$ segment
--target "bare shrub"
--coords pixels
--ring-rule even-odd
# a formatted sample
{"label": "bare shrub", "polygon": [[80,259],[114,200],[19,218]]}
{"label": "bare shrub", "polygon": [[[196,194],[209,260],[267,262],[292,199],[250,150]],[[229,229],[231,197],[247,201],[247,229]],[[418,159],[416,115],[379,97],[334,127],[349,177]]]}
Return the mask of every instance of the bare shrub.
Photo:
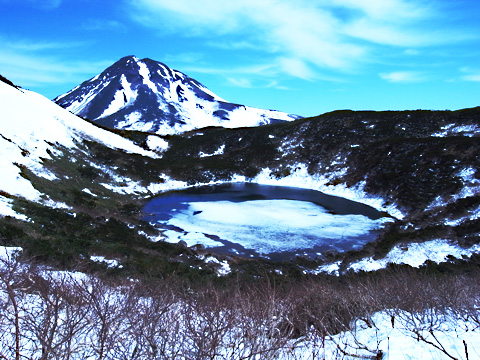
{"label": "bare shrub", "polygon": [[0,309],[1,313],[0,324],[0,357],[4,359],[20,359],[24,344],[23,339],[23,334],[21,326],[21,304],[25,293],[19,289],[17,285],[19,282],[21,272],[20,265],[14,258],[0,259],[0,287],[2,303]]}

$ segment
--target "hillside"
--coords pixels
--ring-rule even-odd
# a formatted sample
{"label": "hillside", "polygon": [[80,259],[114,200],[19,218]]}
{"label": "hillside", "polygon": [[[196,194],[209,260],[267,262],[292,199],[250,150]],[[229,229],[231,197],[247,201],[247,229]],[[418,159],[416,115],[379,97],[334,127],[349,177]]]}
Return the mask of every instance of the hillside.
{"label": "hillside", "polygon": [[[150,133],[101,129],[67,112],[39,95],[2,83],[2,119],[15,119],[1,124],[4,175],[1,184],[3,214],[21,219],[33,219],[33,224],[23,224],[8,218],[3,219],[2,242],[10,244],[25,244],[25,239],[38,231],[35,227],[50,224],[44,244],[54,255],[58,250],[50,244],[53,233],[60,237],[54,241],[68,247],[68,261],[78,257],[77,251],[89,256],[106,255],[115,257],[123,264],[127,259],[120,250],[107,250],[110,245],[99,246],[97,235],[84,228],[78,233],[80,222],[90,222],[93,231],[103,228],[106,244],[118,229],[106,227],[110,220],[124,225],[122,239],[137,238],[147,247],[151,238],[161,238],[160,231],[140,222],[140,207],[151,196],[167,190],[214,182],[245,181],[302,186],[346,197],[372,205],[397,219],[382,231],[377,241],[367,244],[364,249],[343,254],[326,254],[323,261],[344,260],[340,268],[347,268],[350,263],[373,256],[382,259],[395,245],[413,242],[418,243],[442,239],[466,249],[479,243],[478,235],[480,206],[478,161],[480,108],[451,111],[356,112],[339,111],[311,118],[250,128],[227,129],[211,127],[176,135],[160,136]],[[66,244],[74,242],[77,236],[82,245],[76,250]],[[66,260],[64,250],[57,255],[63,264]],[[39,213],[39,207],[47,206],[51,209]],[[132,224],[138,224],[138,230],[132,230]],[[58,224],[50,217],[62,219]],[[181,246],[173,253],[182,253]]]}

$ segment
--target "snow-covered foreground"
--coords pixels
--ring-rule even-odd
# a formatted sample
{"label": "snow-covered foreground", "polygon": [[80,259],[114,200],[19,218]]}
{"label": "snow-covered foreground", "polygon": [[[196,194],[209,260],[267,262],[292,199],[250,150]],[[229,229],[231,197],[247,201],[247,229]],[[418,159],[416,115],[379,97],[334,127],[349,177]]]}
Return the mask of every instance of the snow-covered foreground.
{"label": "snow-covered foreground", "polygon": [[461,317],[456,314],[445,314],[437,313],[433,310],[422,313],[412,313],[396,310],[387,310],[382,312],[374,313],[371,317],[355,321],[351,330],[327,337],[322,345],[311,340],[302,345],[303,349],[295,350],[296,359],[386,359],[393,360],[420,359],[424,360],[457,359],[480,359],[480,327],[478,313],[475,320]]}
{"label": "snow-covered foreground", "polygon": [[[309,313],[323,319],[313,321],[310,327],[300,321],[303,312],[292,311],[296,297],[277,297],[275,289],[264,288],[260,293],[238,293],[236,289],[222,298],[219,292],[206,289],[204,294],[194,292],[178,295],[166,284],[152,288],[127,280],[112,288],[94,277],[62,272],[42,271],[17,263],[7,255],[11,249],[4,249],[0,265],[0,353],[2,358],[13,359],[17,353],[21,358],[34,359],[46,354],[52,359],[195,359],[201,358],[218,359],[390,359],[480,359],[480,314],[477,300],[469,298],[465,306],[438,308],[425,305],[416,312],[394,309],[365,313],[350,322],[348,331],[333,331],[328,319],[314,312]],[[344,316],[341,305],[333,315]],[[318,301],[326,301],[325,297],[317,293]],[[303,332],[296,335],[295,327]],[[357,305],[364,306],[358,297]]]}

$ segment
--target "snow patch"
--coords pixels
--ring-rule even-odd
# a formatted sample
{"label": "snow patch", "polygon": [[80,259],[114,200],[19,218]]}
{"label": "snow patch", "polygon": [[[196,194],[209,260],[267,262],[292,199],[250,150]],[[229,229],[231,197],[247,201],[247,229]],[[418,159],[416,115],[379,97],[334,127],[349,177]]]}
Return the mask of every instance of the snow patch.
{"label": "snow patch", "polygon": [[443,137],[451,135],[461,135],[469,137],[472,137],[476,135],[480,134],[480,127],[477,125],[457,125],[453,123],[443,126],[441,129],[444,131],[432,134],[432,136],[437,137]]}
{"label": "snow patch", "polygon": [[0,264],[1,266],[1,262],[8,262],[14,259],[23,249],[20,247],[10,247],[0,246]]}
{"label": "snow patch", "polygon": [[144,62],[140,61],[136,61],[136,62],[139,67],[139,73],[142,77],[143,79],[143,83],[149,87],[155,94],[159,92],[158,91],[156,84],[151,81],[150,76],[150,72],[147,66]]}
{"label": "snow patch", "polygon": [[212,256],[210,256],[204,259],[205,264],[206,263],[213,263],[218,265],[220,267],[217,267],[216,271],[218,276],[223,276],[228,275],[231,271],[231,270],[230,266],[226,260],[221,261],[216,258]]}
{"label": "snow patch", "polygon": [[82,192],[86,193],[94,197],[98,197],[97,195],[92,192],[91,191],[91,190],[87,188],[83,188],[85,189],[82,189]]}
{"label": "snow patch", "polygon": [[123,73],[120,80],[122,87],[122,89],[117,90],[112,101],[102,114],[96,119],[99,119],[111,115],[115,113],[124,107],[129,105],[129,104],[133,103],[137,96],[137,91],[132,89],[130,84]]}
{"label": "snow patch", "polygon": [[215,152],[211,154],[207,154],[203,152],[199,152],[198,156],[202,158],[203,157],[209,157],[218,155],[222,155],[224,153],[225,145],[223,145],[219,147]]}
{"label": "snow patch", "polygon": [[13,200],[2,196],[0,196],[0,216],[8,216],[21,220],[27,221],[28,219],[25,215],[15,212],[12,207],[13,207]]}
{"label": "snow patch", "polygon": [[110,268],[121,268],[124,266],[120,264],[119,264],[117,260],[111,259],[106,259],[105,257],[101,256],[90,256],[90,260],[95,261],[93,262],[103,263],[107,264],[107,267]]}
{"label": "snow patch", "polygon": [[456,258],[461,258],[465,256],[471,256],[472,254],[480,252],[480,245],[475,245],[469,248],[464,249],[444,239],[438,239],[421,243],[411,243],[404,245],[397,245],[389,252],[385,258],[376,260],[370,257],[350,265],[349,268],[355,271],[374,271],[386,267],[388,263],[401,264],[405,264],[414,267],[419,267],[428,260],[440,263],[446,261],[448,256],[452,256]]}
{"label": "snow patch", "polygon": [[[436,321],[432,321],[432,315],[427,311],[423,313],[411,313],[394,309],[374,313],[366,319],[357,319],[352,324],[352,330],[326,337],[321,345],[307,341],[295,350],[293,358],[298,359],[376,359],[402,360],[409,359],[443,359],[450,358],[465,359],[465,349],[467,347],[470,359],[479,359],[480,349],[480,332],[474,319],[463,318],[455,313],[434,314]],[[344,352],[352,355],[347,357]],[[451,357],[445,355],[450,353]]]}
{"label": "snow patch", "polygon": [[163,152],[167,150],[169,146],[169,142],[165,140],[160,137],[152,135],[149,135],[146,140],[147,145],[150,150],[158,152]]}
{"label": "snow patch", "polygon": [[188,247],[190,247],[201,244],[202,246],[209,247],[215,247],[222,246],[222,243],[214,240],[206,236],[203,232],[199,231],[185,232],[180,232],[172,230],[163,231],[163,235],[165,236],[165,241],[171,243],[178,243],[182,241],[185,242]]}

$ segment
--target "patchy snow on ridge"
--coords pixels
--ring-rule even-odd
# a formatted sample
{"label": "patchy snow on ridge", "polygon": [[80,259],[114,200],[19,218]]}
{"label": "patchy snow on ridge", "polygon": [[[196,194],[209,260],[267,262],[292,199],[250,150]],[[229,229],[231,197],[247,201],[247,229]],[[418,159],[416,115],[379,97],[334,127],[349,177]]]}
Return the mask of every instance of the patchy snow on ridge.
{"label": "patchy snow on ridge", "polygon": [[472,137],[476,135],[480,134],[480,128],[476,125],[457,125],[453,123],[443,126],[441,129],[444,131],[433,134],[431,135],[434,137],[443,137],[451,135],[461,135],[469,137]]}
{"label": "patchy snow on ridge", "polygon": [[151,196],[171,190],[186,189],[188,186],[186,182],[171,179],[168,175],[164,175],[159,178],[163,182],[152,183],[147,186],[140,185],[141,183],[125,177],[117,176],[111,169],[103,168],[101,169],[106,172],[112,177],[115,184],[109,183],[101,183],[101,185],[110,190],[122,194],[137,194],[145,196]]}
{"label": "patchy snow on ridge", "polygon": [[142,77],[143,79],[143,83],[149,87],[154,93],[158,92],[157,86],[151,81],[150,76],[150,72],[146,64],[138,59],[136,59],[136,62],[139,67],[139,73]]}
{"label": "patchy snow on ridge", "polygon": [[120,83],[121,81],[122,89],[117,90],[112,101],[109,105],[99,117],[100,118],[108,116],[118,111],[124,107],[127,106],[135,100],[138,92],[136,90],[132,90],[131,87],[126,78],[122,73]]}
{"label": "patchy snow on ridge", "polygon": [[[444,239],[437,239],[420,243],[399,244],[392,248],[388,254],[383,259],[375,259],[372,257],[365,258],[349,265],[347,270],[362,271],[375,271],[381,269],[386,268],[389,263],[396,264],[402,264],[409,265],[413,267],[418,267],[424,264],[428,260],[438,263],[447,261],[450,255],[458,259],[465,257],[469,257],[476,253],[480,253],[480,245],[477,244],[469,248],[462,248]],[[327,273],[339,275],[340,262],[336,262],[329,264],[323,265],[312,272],[314,273]]]}
{"label": "patchy snow on ridge", "polygon": [[[95,88],[91,90],[88,93],[77,100],[69,106],[68,110],[76,114],[80,113],[89,103],[96,95],[99,90]],[[109,84],[109,82],[106,82],[102,84],[102,89],[106,88]],[[80,87],[80,85],[75,88],[72,92]],[[63,94],[62,97],[64,97]],[[69,94],[64,94],[67,95]]]}
{"label": "patchy snow on ridge", "polygon": [[372,257],[364,259],[359,262],[350,265],[349,268],[355,271],[363,270],[366,271],[374,271],[386,267],[388,263],[401,264],[405,264],[414,267],[419,267],[428,260],[440,263],[446,261],[449,255],[459,259],[470,256],[475,253],[480,252],[480,245],[477,244],[469,248],[464,249],[444,239],[438,239],[420,243],[411,243],[403,245],[397,245],[382,259],[374,260]]}
{"label": "patchy snow on ridge", "polygon": [[460,191],[446,199],[439,196],[427,207],[427,211],[433,209],[436,207],[444,206],[450,203],[452,203],[458,200],[474,196],[480,193],[480,179],[475,178],[476,169],[469,167],[463,169],[459,172],[456,175],[462,179],[463,185]]}
{"label": "patchy snow on ridge", "polygon": [[203,152],[201,152],[197,155],[202,158],[205,157],[209,157],[223,154],[224,153],[225,145],[223,145],[219,147],[215,152],[211,154],[207,154]]}

